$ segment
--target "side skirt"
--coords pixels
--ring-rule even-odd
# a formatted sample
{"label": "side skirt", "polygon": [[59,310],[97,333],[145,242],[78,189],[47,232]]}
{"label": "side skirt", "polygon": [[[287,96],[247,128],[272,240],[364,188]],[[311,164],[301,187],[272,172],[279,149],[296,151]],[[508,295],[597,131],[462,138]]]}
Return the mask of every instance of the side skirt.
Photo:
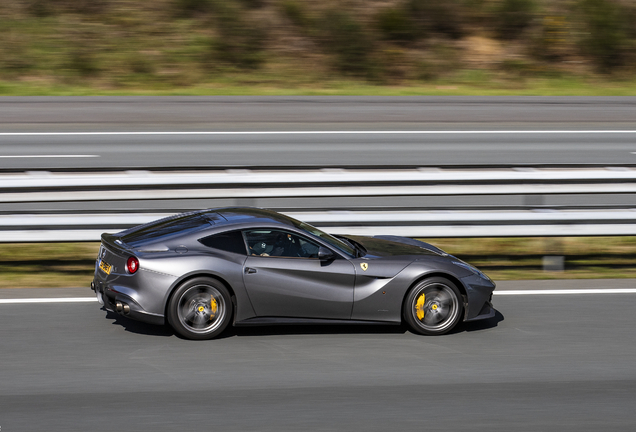
{"label": "side skirt", "polygon": [[254,317],[242,321],[236,322],[234,326],[248,326],[271,325],[400,325],[401,323],[397,322],[377,321],[355,320],[331,319],[309,318],[270,317]]}

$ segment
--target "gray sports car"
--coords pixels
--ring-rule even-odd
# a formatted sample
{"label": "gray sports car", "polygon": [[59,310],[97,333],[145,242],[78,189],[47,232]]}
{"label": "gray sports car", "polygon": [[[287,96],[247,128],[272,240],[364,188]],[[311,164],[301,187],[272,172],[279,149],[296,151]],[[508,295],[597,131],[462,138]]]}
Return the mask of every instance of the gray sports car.
{"label": "gray sports car", "polygon": [[408,238],[389,236],[370,237],[330,235],[310,225],[270,210],[251,208],[218,208],[180,214],[126,230],[116,234],[103,234],[91,287],[105,308],[131,318],[155,324],[169,323],[178,334],[190,339],[208,339],[220,335],[231,321],[234,326],[280,324],[342,324],[346,323],[399,324],[405,321],[414,333],[437,335],[447,333],[460,322],[489,318],[495,315],[491,300],[495,284],[481,271],[429,244]]}

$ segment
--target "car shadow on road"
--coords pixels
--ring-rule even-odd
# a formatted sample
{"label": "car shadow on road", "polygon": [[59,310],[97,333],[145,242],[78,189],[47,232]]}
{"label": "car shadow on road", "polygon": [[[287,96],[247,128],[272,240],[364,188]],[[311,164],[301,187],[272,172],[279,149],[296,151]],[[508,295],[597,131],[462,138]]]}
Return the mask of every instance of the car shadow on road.
{"label": "car shadow on road", "polygon": [[485,330],[493,328],[498,326],[499,322],[504,321],[504,316],[499,311],[495,310],[495,316],[488,319],[470,322],[465,322],[461,323],[450,332],[448,333],[451,334],[465,332],[471,332]]}
{"label": "car shadow on road", "polygon": [[167,325],[155,325],[142,322],[127,318],[110,311],[102,309],[106,311],[106,319],[112,320],[112,325],[117,325],[123,327],[125,331],[137,334],[152,336],[174,336],[175,334],[171,327]]}
{"label": "car shadow on road", "polygon": [[281,325],[234,327],[228,328],[221,337],[231,337],[235,336],[240,337],[270,336],[281,335],[315,335],[354,334],[403,334],[408,331],[405,325],[364,325],[352,324],[350,325]]}
{"label": "car shadow on road", "polygon": [[[228,327],[217,339],[236,337],[249,337],[291,335],[326,335],[349,334],[404,334],[410,331],[405,324],[397,325],[365,325],[353,324],[351,325],[281,325],[234,327]],[[122,326],[126,332],[151,336],[162,336],[167,337],[174,336],[185,339],[173,331],[169,325],[155,325],[137,321],[127,318],[110,311],[106,311],[106,318],[112,320],[112,324]],[[453,334],[491,329],[497,327],[498,323],[504,320],[504,316],[498,310],[493,318],[473,322],[461,323],[447,334]]]}
{"label": "car shadow on road", "polygon": [[[286,335],[304,335],[357,334],[404,334],[410,331],[404,323],[400,325],[286,325],[255,327],[229,327],[219,338],[234,337],[232,336],[243,337]],[[504,316],[499,311],[495,311],[495,316],[489,319],[472,322],[461,323],[447,334],[453,334],[491,329],[497,327],[498,323],[504,320]]]}

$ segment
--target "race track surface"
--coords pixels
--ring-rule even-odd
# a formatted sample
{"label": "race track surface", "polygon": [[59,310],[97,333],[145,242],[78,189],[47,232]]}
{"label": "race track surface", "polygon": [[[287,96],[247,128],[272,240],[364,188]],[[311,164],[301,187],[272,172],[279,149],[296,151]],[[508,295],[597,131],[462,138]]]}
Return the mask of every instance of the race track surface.
{"label": "race track surface", "polygon": [[[365,165],[388,166],[575,164],[636,164],[636,97],[259,97],[22,97],[0,97],[0,169],[117,168],[237,166],[354,166]],[[199,134],[194,132],[232,132],[228,134]],[[86,132],[99,133],[94,135],[73,135]],[[148,135],[133,134],[140,132],[155,132]]]}
{"label": "race track surface", "polygon": [[[177,430],[248,431],[432,431],[467,430],[502,431],[624,431],[636,429],[636,340],[634,310],[636,294],[601,294],[498,296],[493,300],[500,314],[492,321],[464,325],[452,334],[436,338],[416,336],[402,327],[280,327],[235,329],[216,341],[192,342],[178,338],[168,329],[134,322],[100,310],[97,303],[0,304],[0,431],[173,431]],[[402,165],[407,166],[565,164],[633,164],[636,160],[636,98],[282,98],[0,98],[0,169],[19,170],[225,166],[283,166]],[[500,282],[499,289],[546,289],[546,282]],[[90,289],[51,292],[64,296],[91,296]],[[570,283],[569,287],[600,286],[594,281]],[[239,132],[235,134],[183,134],[197,132]],[[3,298],[22,295],[0,290]],[[317,133],[268,134],[260,132],[313,132]],[[29,289],[23,295],[46,295]],[[137,135],[127,132],[154,132],[159,134]],[[82,135],[77,132],[105,132],[97,135]]]}
{"label": "race track surface", "polygon": [[[181,339],[167,329],[136,323],[100,310],[98,303],[0,304],[0,378],[0,425],[3,431],[101,431],[124,430],[149,431],[199,430],[256,431],[357,431],[416,430],[439,431],[465,430],[514,431],[624,431],[636,429],[636,335],[633,330],[636,294],[586,294],[582,295],[558,295],[496,296],[494,302],[500,314],[492,321],[464,325],[452,334],[439,337],[419,337],[400,327],[279,327],[234,329],[215,341],[194,342]],[[633,281],[501,282],[497,290],[531,290],[551,288],[634,287]],[[60,296],[91,295],[90,289],[58,291]],[[42,290],[22,290],[25,296],[42,295]],[[13,289],[2,294],[2,298],[17,297]]]}

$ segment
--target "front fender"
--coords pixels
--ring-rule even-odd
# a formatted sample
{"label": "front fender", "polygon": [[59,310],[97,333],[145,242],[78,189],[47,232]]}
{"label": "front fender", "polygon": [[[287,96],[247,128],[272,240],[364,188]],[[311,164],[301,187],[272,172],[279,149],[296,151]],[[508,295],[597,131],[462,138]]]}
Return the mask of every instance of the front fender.
{"label": "front fender", "polygon": [[459,282],[463,286],[457,287],[464,292],[468,291],[461,279],[472,274],[471,272],[455,265],[444,257],[432,257],[426,260],[417,260],[409,264],[396,275],[390,278],[376,278],[367,281],[357,277],[354,292],[354,301],[352,319],[357,320],[368,320],[392,322],[400,323],[402,319],[402,307],[405,296],[411,287],[418,281],[431,275],[440,276],[445,276],[452,280]]}

